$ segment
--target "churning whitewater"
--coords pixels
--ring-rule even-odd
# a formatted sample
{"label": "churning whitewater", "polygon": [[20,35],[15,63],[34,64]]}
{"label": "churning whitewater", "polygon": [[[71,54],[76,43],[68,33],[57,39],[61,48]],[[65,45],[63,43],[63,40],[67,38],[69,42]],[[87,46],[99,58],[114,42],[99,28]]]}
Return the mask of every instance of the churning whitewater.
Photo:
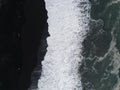
{"label": "churning whitewater", "polygon": [[82,43],[89,28],[88,24],[89,24],[90,15],[89,11],[90,7],[89,0],[45,0],[46,8],[48,12],[48,21],[47,21],[49,26],[48,28],[50,36],[50,37],[47,38],[48,48],[47,47],[47,52],[42,63],[42,71],[41,76],[38,83],[38,90],[82,90],[80,74],[78,72],[82,58],[83,58],[81,54],[82,50]]}

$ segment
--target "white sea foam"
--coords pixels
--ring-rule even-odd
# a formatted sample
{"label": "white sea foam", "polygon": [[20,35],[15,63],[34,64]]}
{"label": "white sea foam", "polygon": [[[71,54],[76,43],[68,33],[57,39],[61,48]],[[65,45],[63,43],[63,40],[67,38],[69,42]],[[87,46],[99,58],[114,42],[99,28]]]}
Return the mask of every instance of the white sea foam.
{"label": "white sea foam", "polygon": [[48,21],[47,21],[49,26],[48,28],[50,35],[47,39],[48,46],[46,55],[45,56],[43,61],[42,62],[42,74],[39,80],[38,85],[38,90],[82,90],[80,75],[79,76],[78,70],[80,63],[82,59],[82,54],[81,56],[82,48],[82,43],[85,37],[87,30],[89,30],[89,26],[88,25],[90,16],[89,11],[90,7],[89,0],[45,0],[46,6],[46,8],[48,12]]}
{"label": "white sea foam", "polygon": [[107,6],[110,6],[114,4],[120,3],[120,0],[113,0],[109,3],[108,4]]}

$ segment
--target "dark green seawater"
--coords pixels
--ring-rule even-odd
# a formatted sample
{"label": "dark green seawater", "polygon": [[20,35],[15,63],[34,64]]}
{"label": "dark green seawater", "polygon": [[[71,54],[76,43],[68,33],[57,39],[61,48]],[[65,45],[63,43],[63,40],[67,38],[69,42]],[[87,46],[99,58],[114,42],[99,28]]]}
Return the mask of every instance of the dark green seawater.
{"label": "dark green seawater", "polygon": [[82,79],[83,90],[120,90],[120,0],[90,0],[91,6],[91,17],[90,26],[90,30],[87,35],[83,43],[84,48],[83,49],[83,53],[84,59],[80,68],[80,71]]}

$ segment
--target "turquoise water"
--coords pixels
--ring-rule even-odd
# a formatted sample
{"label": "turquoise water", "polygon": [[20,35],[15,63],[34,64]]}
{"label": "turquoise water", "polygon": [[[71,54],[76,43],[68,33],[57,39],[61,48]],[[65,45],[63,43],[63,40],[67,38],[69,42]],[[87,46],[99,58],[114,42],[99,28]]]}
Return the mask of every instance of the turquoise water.
{"label": "turquoise water", "polygon": [[86,38],[83,43],[84,48],[83,49],[83,53],[84,59],[80,68],[80,71],[82,79],[83,90],[120,90],[120,0],[90,0],[91,4],[91,17],[90,26],[90,30]]}

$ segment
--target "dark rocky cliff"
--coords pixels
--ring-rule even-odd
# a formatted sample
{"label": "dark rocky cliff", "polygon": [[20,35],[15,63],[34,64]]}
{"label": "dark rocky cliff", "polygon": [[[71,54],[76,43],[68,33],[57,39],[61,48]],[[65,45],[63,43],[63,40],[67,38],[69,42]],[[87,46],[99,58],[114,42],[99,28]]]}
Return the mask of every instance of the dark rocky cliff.
{"label": "dark rocky cliff", "polygon": [[[27,90],[30,86],[31,80],[31,76],[32,72],[36,66],[38,61],[38,56],[38,52],[45,51],[42,49],[46,49],[44,48],[40,48],[41,46],[44,47],[44,45],[42,41],[45,40],[48,35],[47,28],[47,21],[46,23],[47,17],[47,13],[45,9],[45,4],[43,0],[0,0],[0,90]],[[45,52],[42,53],[44,54],[40,54],[39,57],[42,57],[39,60],[42,60],[43,56],[44,56]]]}

